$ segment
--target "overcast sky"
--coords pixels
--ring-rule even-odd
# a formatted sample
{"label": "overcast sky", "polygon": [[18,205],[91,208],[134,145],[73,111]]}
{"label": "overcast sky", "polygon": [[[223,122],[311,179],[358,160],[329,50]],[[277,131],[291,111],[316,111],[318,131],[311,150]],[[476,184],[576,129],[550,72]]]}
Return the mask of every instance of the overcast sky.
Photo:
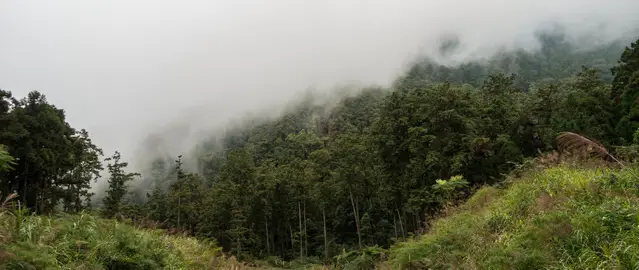
{"label": "overcast sky", "polygon": [[531,34],[539,24],[555,20],[565,23],[572,32],[583,33],[593,30],[603,37],[612,38],[624,31],[638,26],[639,0],[590,1],[586,0],[483,0],[422,0],[360,0],[276,0],[248,1],[236,0],[214,1],[104,0],[52,1],[0,0],[0,87],[22,98],[29,90],[40,90],[54,104],[65,110],[72,127],[88,129],[94,140],[108,154],[117,149],[121,150],[125,158],[134,154],[135,146],[149,133],[173,121],[186,119],[197,126],[210,126],[242,113],[280,105],[311,85],[322,89],[346,81],[380,84],[389,83],[416,55],[430,52],[430,47],[441,34],[459,33],[469,51],[490,49],[500,45],[534,47]]}

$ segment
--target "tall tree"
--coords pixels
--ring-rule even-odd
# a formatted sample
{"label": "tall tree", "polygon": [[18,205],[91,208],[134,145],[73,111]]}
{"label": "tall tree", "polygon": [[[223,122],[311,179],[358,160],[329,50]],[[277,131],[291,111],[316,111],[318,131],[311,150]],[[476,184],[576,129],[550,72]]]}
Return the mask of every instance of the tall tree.
{"label": "tall tree", "polygon": [[61,178],[59,183],[68,186],[64,196],[65,210],[72,212],[77,212],[90,206],[91,200],[91,196],[95,194],[88,192],[91,187],[91,181],[95,182],[101,177],[100,172],[104,169],[100,159],[103,154],[102,150],[92,143],[87,131],[82,129],[73,136],[72,147],[73,147],[72,158],[73,168],[69,171]]}
{"label": "tall tree", "polygon": [[107,217],[113,217],[120,213],[122,200],[127,192],[127,182],[131,181],[136,177],[141,175],[138,173],[128,173],[123,170],[128,166],[128,162],[122,162],[120,153],[117,151],[112,155],[114,156],[104,159],[108,162],[107,166],[109,174],[109,178],[108,182],[109,186],[106,192],[106,196],[103,200],[104,205],[103,214]]}
{"label": "tall tree", "polygon": [[[205,195],[208,195],[206,186],[204,180],[199,175],[191,173],[186,173],[182,168],[182,156],[178,156],[176,163],[176,180],[170,185],[168,194],[165,203],[171,206],[171,210],[168,214],[171,219],[172,224],[178,228],[186,230],[192,233],[196,232],[198,224],[201,219],[202,209],[200,206],[203,203]],[[163,194],[161,190],[157,189],[158,193],[155,195],[159,197]],[[160,205],[162,202],[158,202]]]}

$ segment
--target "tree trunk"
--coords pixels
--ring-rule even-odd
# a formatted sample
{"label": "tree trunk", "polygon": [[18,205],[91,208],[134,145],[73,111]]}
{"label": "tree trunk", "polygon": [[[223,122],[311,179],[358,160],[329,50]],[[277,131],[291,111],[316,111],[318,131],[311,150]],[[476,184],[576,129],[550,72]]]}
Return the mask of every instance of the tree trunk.
{"label": "tree trunk", "polygon": [[179,194],[178,195],[178,211],[177,224],[177,228],[180,229],[180,218],[181,212],[180,214],[181,204],[181,198]]}
{"label": "tree trunk", "polygon": [[394,233],[395,239],[399,238],[398,237],[397,224],[397,222],[396,218],[393,213],[393,217]]}
{"label": "tree trunk", "polygon": [[27,198],[28,190],[28,182],[29,178],[27,177],[28,173],[28,164],[25,158],[25,173],[23,174],[24,176],[24,188],[22,193],[23,199],[23,204],[26,206],[24,207],[28,206]]}
{"label": "tree trunk", "polygon": [[404,227],[401,216],[399,209],[397,208],[396,210],[398,215],[400,230],[402,238],[404,238],[405,234]]}
{"label": "tree trunk", "polygon": [[351,191],[349,191],[351,201],[354,213],[354,216],[356,225],[358,240],[358,245],[360,250],[362,249],[361,240],[360,228],[359,219],[359,215],[355,201],[353,195]]}
{"label": "tree trunk", "polygon": [[265,223],[266,237],[267,255],[271,256],[270,255],[270,246],[268,225],[268,221],[266,215],[264,215]]}
{"label": "tree trunk", "polygon": [[323,225],[324,243],[324,259],[325,263],[328,263],[328,248],[327,233],[326,222],[325,209],[323,206],[322,210],[323,218]]}
{"label": "tree trunk", "polygon": [[237,257],[239,258],[241,254],[241,240],[239,235],[238,233],[238,237],[236,241],[238,242],[236,244],[237,248]]}
{"label": "tree trunk", "polygon": [[402,223],[404,226],[403,231],[404,229],[405,238],[408,237],[409,227],[409,225],[407,215],[405,209],[402,208]]}
{"label": "tree trunk", "polygon": [[303,247],[302,228],[302,214],[301,205],[301,201],[298,201],[298,212],[299,228],[300,236],[299,234],[300,248],[300,258],[304,259],[303,258]]}
{"label": "tree trunk", "polygon": [[292,226],[289,221],[290,238],[291,244],[291,251],[294,247],[294,235],[292,230]]}
{"label": "tree trunk", "polygon": [[[277,225],[278,238],[280,245],[280,255],[283,259],[285,256],[285,236],[286,232],[285,231],[285,227],[283,228],[281,220],[277,222]],[[273,242],[275,245],[275,237],[274,235]]]}
{"label": "tree trunk", "polygon": [[304,201],[303,217],[304,219],[304,255],[305,257],[308,256],[308,242],[307,227],[306,208],[306,202]]}

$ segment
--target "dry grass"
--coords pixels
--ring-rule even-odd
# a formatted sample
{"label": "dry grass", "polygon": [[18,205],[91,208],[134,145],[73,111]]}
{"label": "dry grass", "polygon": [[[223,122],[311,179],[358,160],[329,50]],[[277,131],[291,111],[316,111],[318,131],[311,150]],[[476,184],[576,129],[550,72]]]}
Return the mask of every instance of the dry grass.
{"label": "dry grass", "polygon": [[13,193],[9,195],[8,195],[2,203],[1,205],[0,203],[0,215],[5,213],[9,211],[11,201],[19,196],[18,195],[17,193]]}
{"label": "dry grass", "polygon": [[574,153],[578,153],[584,156],[593,154],[602,158],[610,158],[618,162],[619,162],[615,157],[611,155],[609,151],[601,144],[584,136],[575,133],[569,132],[561,132],[557,137],[557,141],[558,147],[561,151]]}
{"label": "dry grass", "polygon": [[[5,215],[11,215],[11,201],[18,197],[17,193],[12,193],[6,197],[0,206],[0,245],[9,241],[10,233],[8,233],[6,229],[4,231],[3,228],[9,227],[10,220],[5,217]],[[0,257],[4,257],[3,256],[5,252],[3,251]]]}

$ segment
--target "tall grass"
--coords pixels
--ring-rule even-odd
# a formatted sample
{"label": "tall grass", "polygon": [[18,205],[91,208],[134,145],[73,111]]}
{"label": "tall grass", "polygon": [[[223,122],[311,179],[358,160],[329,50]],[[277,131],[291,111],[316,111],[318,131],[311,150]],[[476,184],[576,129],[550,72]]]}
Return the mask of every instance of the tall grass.
{"label": "tall grass", "polygon": [[435,223],[431,232],[419,238],[398,244],[390,250],[390,260],[382,265],[394,269],[639,269],[639,185],[632,169],[577,168],[565,166],[559,166],[530,174],[514,182],[505,189],[486,187],[480,190],[452,215]]}
{"label": "tall grass", "polygon": [[60,215],[49,217],[30,215],[23,209],[11,207],[9,201],[16,196],[12,195],[0,207],[0,269],[249,269],[246,265],[223,256],[219,247],[212,243],[203,242],[191,237],[164,234],[159,230],[138,229],[114,220],[107,220],[85,213],[74,215]]}

